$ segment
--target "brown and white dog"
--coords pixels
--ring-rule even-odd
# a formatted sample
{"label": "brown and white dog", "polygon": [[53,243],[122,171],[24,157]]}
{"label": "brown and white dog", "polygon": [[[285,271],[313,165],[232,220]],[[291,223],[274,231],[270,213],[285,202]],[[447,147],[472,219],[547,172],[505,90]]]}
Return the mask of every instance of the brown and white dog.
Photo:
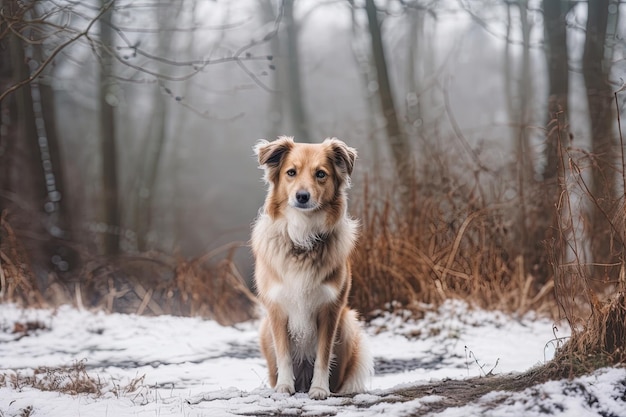
{"label": "brown and white dog", "polygon": [[253,227],[251,243],[256,262],[255,277],[258,295],[267,312],[260,329],[261,350],[268,364],[270,385],[279,393],[308,392],[312,399],[324,399],[332,393],[344,394],[364,391],[373,367],[372,359],[362,341],[362,332],[354,311],[346,306],[351,285],[349,257],[357,236],[357,222],[347,216],[347,190],[357,154],[355,150],[336,138],[327,139],[321,144],[295,143],[291,137],[280,137],[272,142],[261,140],[254,148],[269,188],[265,203]]}

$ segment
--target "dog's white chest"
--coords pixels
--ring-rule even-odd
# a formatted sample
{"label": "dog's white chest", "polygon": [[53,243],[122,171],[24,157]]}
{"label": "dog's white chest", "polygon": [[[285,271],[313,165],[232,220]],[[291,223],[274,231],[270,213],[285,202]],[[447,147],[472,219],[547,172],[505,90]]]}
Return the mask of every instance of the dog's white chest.
{"label": "dog's white chest", "polygon": [[[317,325],[317,314],[323,305],[336,301],[339,293],[334,286],[323,284],[312,286],[307,285],[307,280],[311,277],[301,277],[296,275],[291,277],[280,284],[274,285],[269,293],[269,298],[275,303],[279,305],[288,316],[288,329],[292,340],[297,347],[314,348],[315,344]],[[311,352],[300,352],[302,356],[310,358],[316,351]]]}

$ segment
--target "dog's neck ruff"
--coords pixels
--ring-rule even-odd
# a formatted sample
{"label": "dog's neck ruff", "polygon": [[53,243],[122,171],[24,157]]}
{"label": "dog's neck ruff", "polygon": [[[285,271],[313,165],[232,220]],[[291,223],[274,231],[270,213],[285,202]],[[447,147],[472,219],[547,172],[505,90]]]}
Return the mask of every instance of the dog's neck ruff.
{"label": "dog's neck ruff", "polygon": [[326,224],[326,214],[322,211],[310,213],[302,212],[298,210],[289,208],[285,211],[286,232],[289,239],[292,243],[293,247],[296,252],[304,253],[320,247],[327,239],[331,232]]}
{"label": "dog's neck ruff", "polygon": [[316,235],[310,237],[304,244],[301,242],[296,242],[292,241],[292,246],[291,253],[296,256],[301,255],[319,250],[321,248],[326,244],[330,234],[325,232],[324,234]]}

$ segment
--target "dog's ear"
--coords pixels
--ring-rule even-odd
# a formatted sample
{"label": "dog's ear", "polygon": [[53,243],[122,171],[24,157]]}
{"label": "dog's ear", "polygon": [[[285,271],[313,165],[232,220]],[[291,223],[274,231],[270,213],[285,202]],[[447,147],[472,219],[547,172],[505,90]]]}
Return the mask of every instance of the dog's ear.
{"label": "dog's ear", "polygon": [[259,140],[254,147],[255,154],[257,155],[260,167],[267,168],[273,168],[278,166],[288,151],[291,150],[294,144],[293,137],[280,136],[277,140],[270,142],[263,139]]}
{"label": "dog's ear", "polygon": [[259,140],[254,147],[255,154],[257,155],[260,168],[266,169],[264,178],[267,183],[276,183],[279,172],[278,168],[279,168],[285,155],[293,148],[294,144],[293,137],[280,136],[277,140],[270,142],[263,139]]}
{"label": "dog's ear", "polygon": [[348,176],[351,176],[357,156],[357,151],[353,148],[348,146],[342,141],[334,137],[325,139],[324,143],[328,144],[332,150],[333,162],[340,171]]}

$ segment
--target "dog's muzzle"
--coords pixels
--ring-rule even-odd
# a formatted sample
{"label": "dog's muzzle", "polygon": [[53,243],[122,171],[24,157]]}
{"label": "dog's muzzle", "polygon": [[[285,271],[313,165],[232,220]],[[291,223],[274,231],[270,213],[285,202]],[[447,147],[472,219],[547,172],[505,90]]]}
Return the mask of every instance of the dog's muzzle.
{"label": "dog's muzzle", "polygon": [[295,199],[292,204],[293,207],[304,210],[310,210],[315,208],[315,205],[311,199],[311,196],[309,192],[305,190],[298,190],[295,195]]}

